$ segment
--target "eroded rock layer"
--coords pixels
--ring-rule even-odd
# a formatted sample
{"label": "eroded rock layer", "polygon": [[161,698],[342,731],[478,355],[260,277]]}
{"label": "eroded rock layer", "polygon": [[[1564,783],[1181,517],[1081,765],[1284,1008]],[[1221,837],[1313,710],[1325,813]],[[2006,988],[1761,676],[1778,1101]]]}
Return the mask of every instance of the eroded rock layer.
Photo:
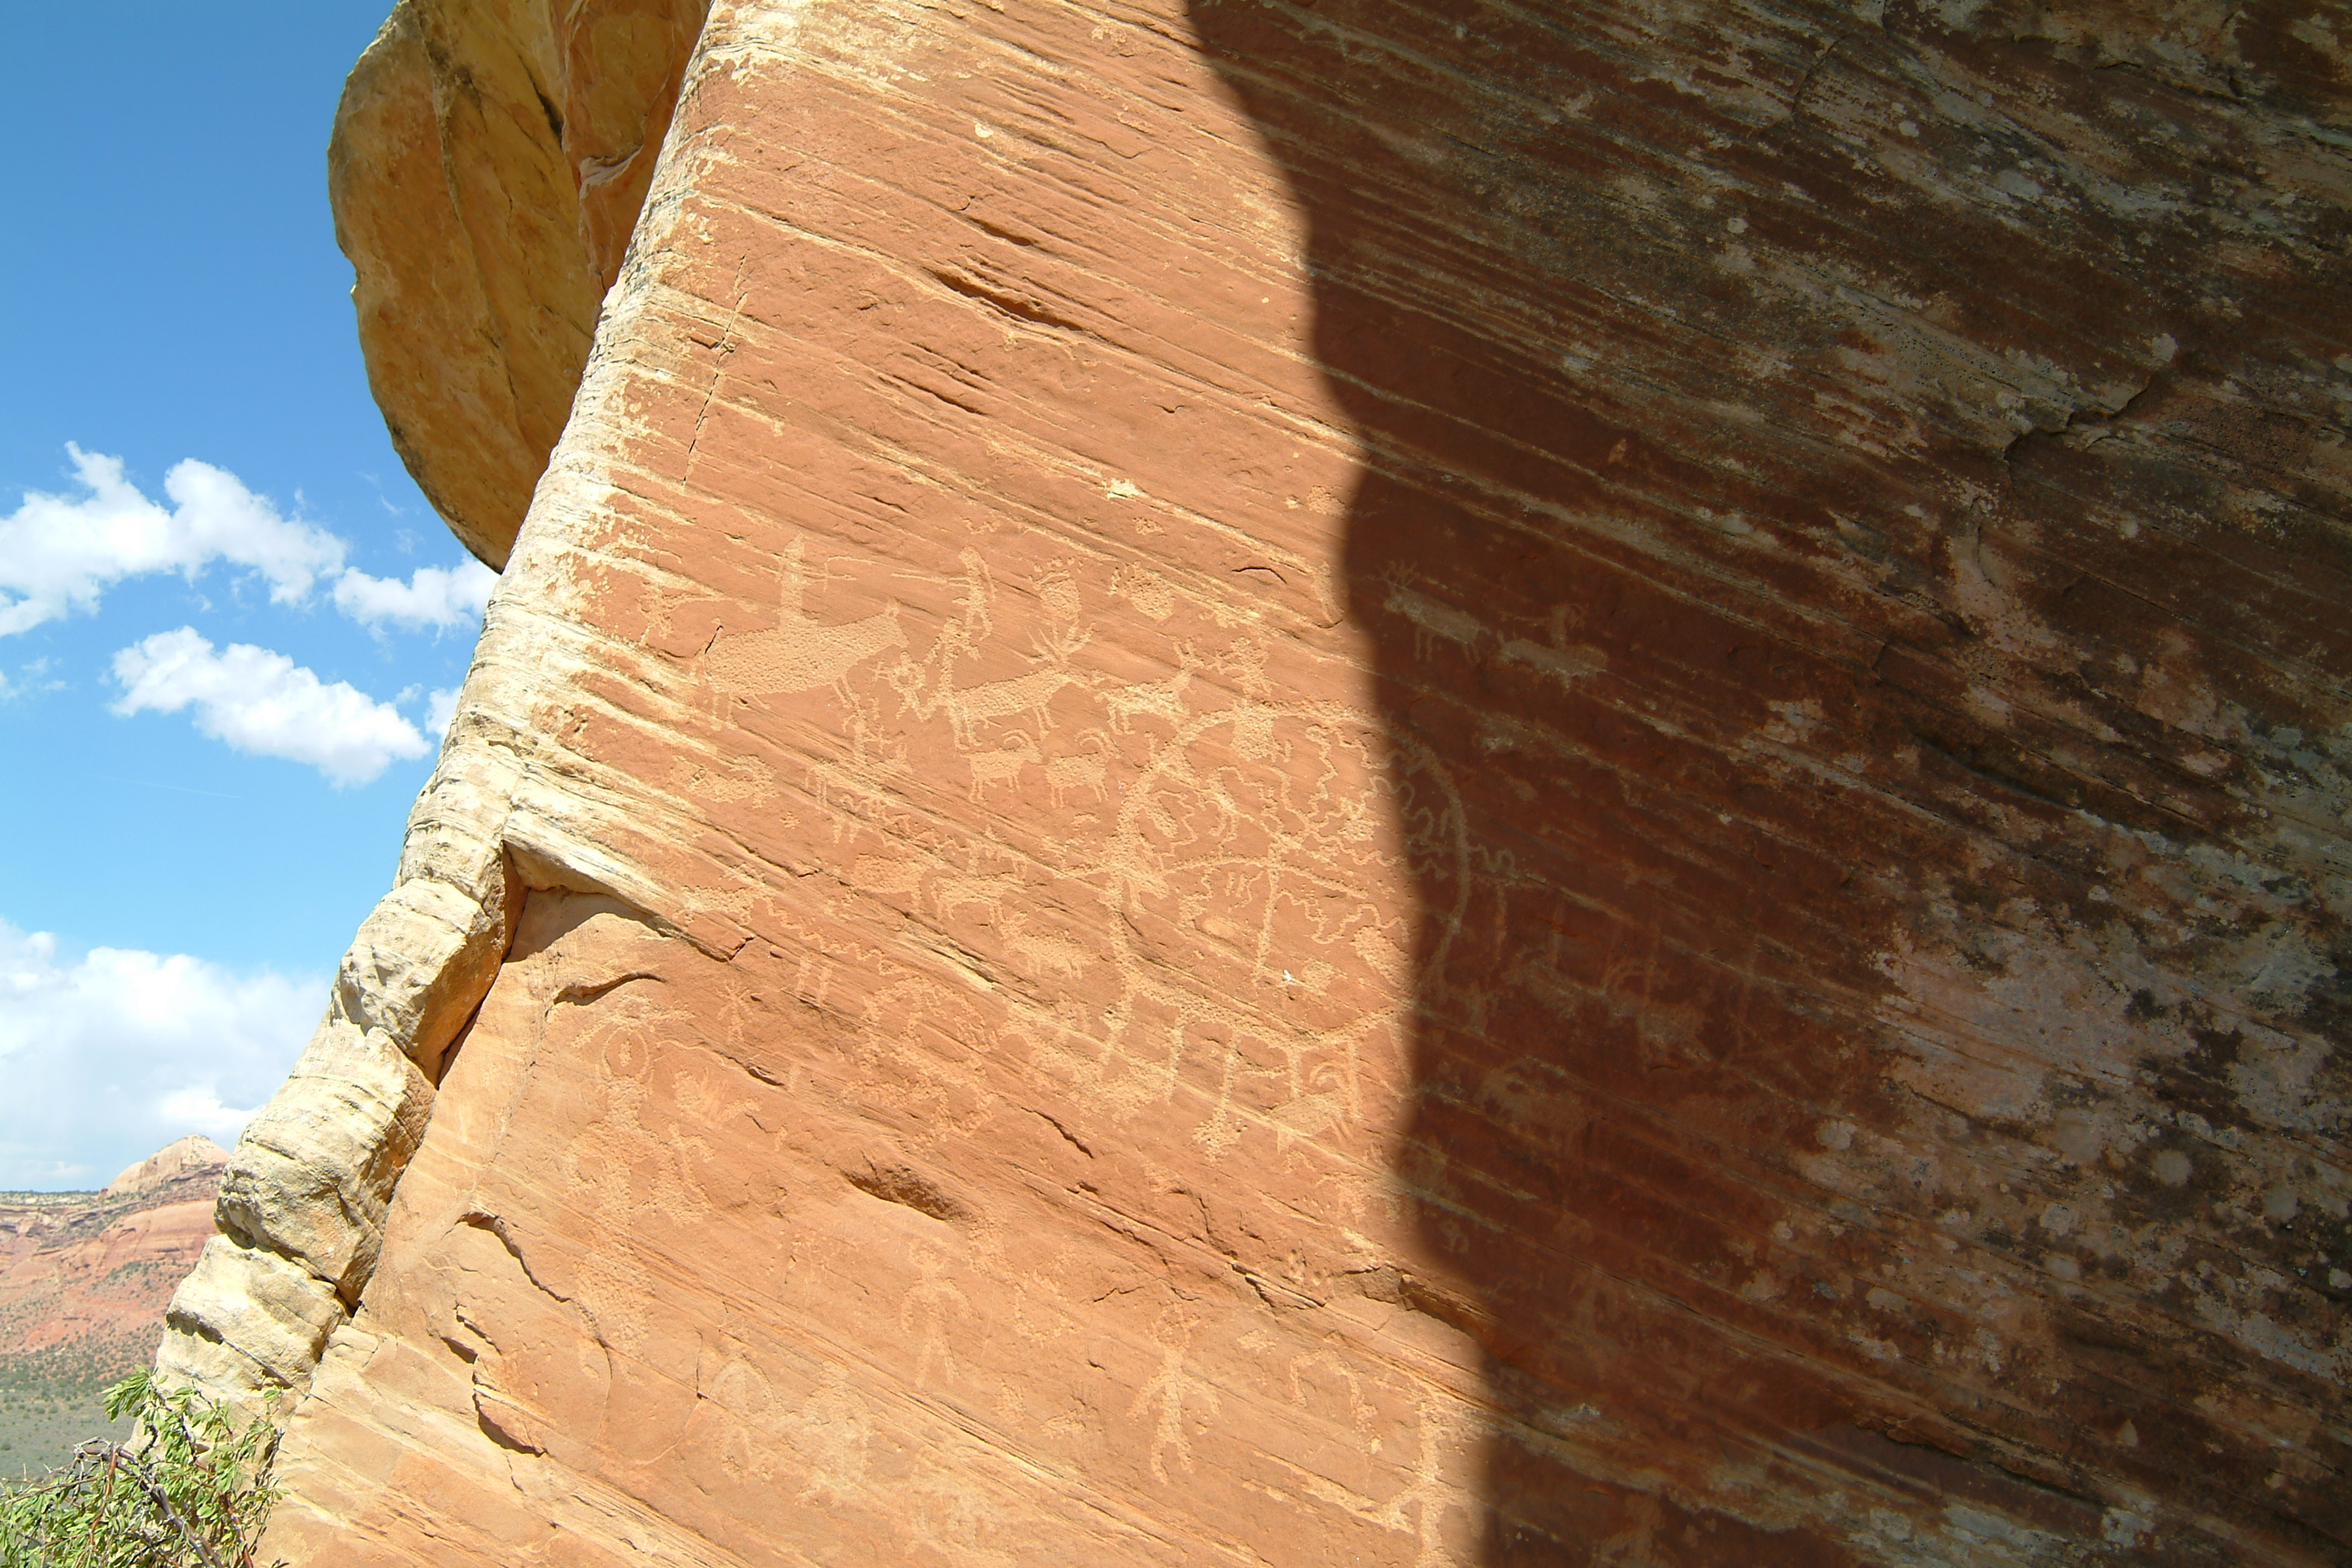
{"label": "eroded rock layer", "polygon": [[348,1250],[271,1241],[353,1300],[287,1434],[271,1552],[338,1563],[2334,1563],[2352,1547],[2345,1055],[2351,942],[2347,86],[2337,24],[2319,7],[1263,3],[950,6],[801,0],[713,7],[647,207],[413,834],[403,888],[465,888],[428,962],[383,924],[347,1032],[424,1077],[415,1162]]}

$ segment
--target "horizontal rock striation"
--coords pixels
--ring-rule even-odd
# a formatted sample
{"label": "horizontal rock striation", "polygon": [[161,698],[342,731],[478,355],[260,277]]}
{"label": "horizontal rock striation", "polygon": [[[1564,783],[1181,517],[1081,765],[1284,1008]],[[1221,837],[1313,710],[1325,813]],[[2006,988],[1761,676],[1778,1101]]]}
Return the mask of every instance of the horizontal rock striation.
{"label": "horizontal rock striation", "polygon": [[1007,9],[801,0],[712,7],[632,247],[505,576],[384,923],[347,965],[314,1073],[349,1105],[291,1156],[240,1247],[299,1264],[236,1353],[310,1391],[287,1429],[273,1552],[350,1562],[2329,1563],[2351,1549],[2346,1040],[2352,1000],[2352,609],[2346,276],[2352,99],[2334,25],[2297,5],[1446,5],[1345,0]]}
{"label": "horizontal rock striation", "polygon": [[[560,8],[465,0],[401,0],[348,82],[330,151],[330,188],[340,243],[354,264],[361,342],[373,388],[403,459],[463,543],[499,567],[579,384],[602,296],[618,272],[704,10],[696,0],[602,0]],[[159,1363],[166,1372],[239,1400],[306,1386],[331,1330],[345,1320],[374,1267],[389,1196],[427,1123],[444,1055],[484,995],[511,938],[522,885],[510,851],[530,831],[509,824],[520,785],[495,720],[478,710],[416,806],[395,886],[365,921],[341,966],[327,1016],[283,1089],[244,1134],[220,1187],[218,1236],[174,1300]]]}

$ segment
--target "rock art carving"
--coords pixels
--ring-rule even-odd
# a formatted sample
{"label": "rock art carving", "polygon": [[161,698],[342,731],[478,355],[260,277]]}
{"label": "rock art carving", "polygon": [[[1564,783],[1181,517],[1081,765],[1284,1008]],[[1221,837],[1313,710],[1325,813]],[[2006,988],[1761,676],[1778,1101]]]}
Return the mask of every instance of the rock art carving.
{"label": "rock art carving", "polygon": [[782,602],[778,625],[772,629],[717,636],[704,657],[707,678],[722,692],[770,697],[797,693],[823,686],[840,686],[850,670],[889,649],[907,646],[896,604],[866,618],[833,625],[816,622],[803,612],[805,580],[803,541],[796,539],[785,550],[782,576]]}
{"label": "rock art carving", "polygon": [[[450,321],[499,321],[572,273],[514,290],[503,233],[580,234],[569,102],[607,79],[533,42],[469,98],[424,44],[461,14],[408,0],[352,89],[339,168],[441,169],[475,271],[358,240],[372,374],[416,462],[530,502],[394,893],[363,931],[299,1077],[231,1158],[220,1241],[181,1292],[164,1364],[223,1390],[292,1387],[274,1552],[347,1562],[2327,1563],[2346,1552],[2347,849],[2343,283],[2345,66],[2321,17],[2214,6],[1464,7],[1174,2],[1129,12],[814,0],[712,5],[677,98],[621,117],[668,134],[602,314],[540,446],[448,433],[536,347],[453,350],[449,397],[412,415],[375,300],[445,288]],[[545,28],[654,60],[682,12],[586,5]],[[474,104],[510,106],[514,142],[467,130]]]}

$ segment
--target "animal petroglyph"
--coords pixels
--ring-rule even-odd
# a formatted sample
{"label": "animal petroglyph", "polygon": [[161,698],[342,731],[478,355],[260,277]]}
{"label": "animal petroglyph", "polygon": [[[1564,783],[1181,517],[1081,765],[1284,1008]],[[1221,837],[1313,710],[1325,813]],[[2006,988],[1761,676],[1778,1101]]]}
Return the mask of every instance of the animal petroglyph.
{"label": "animal petroglyph", "polygon": [[959,873],[936,879],[931,884],[930,896],[936,917],[944,921],[958,918],[965,909],[977,908],[984,911],[988,921],[992,923],[1004,901],[1021,889],[1024,879],[1013,873]]}
{"label": "animal petroglyph", "polygon": [[983,802],[990,786],[1004,783],[1013,784],[1017,791],[1019,774],[1028,766],[1045,760],[1027,732],[1016,731],[1006,736],[997,750],[976,750],[965,756],[971,771],[971,784],[967,798],[976,804]]}
{"label": "animal petroglyph", "polygon": [[1489,633],[1486,626],[1471,614],[1426,595],[1412,586],[1418,574],[1401,569],[1388,574],[1389,588],[1383,601],[1383,608],[1404,618],[1412,626],[1416,658],[1424,661],[1431,657],[1437,641],[1452,642],[1465,654],[1473,653],[1479,639]]}
{"label": "animal petroglyph", "polygon": [[1176,674],[1158,681],[1136,683],[1097,693],[1097,699],[1108,709],[1111,729],[1121,733],[1128,732],[1134,719],[1150,716],[1181,724],[1189,711],[1184,696],[1197,665],[1191,644],[1178,645],[1180,668]]}
{"label": "animal petroglyph", "polygon": [[1091,956],[1083,945],[1064,938],[1026,930],[1025,919],[1017,910],[1006,909],[998,913],[997,923],[1003,932],[1006,948],[1030,970],[1064,978],[1074,978],[1082,973]]}
{"label": "animal petroglyph", "polygon": [[1041,734],[1051,728],[1050,704],[1062,690],[1072,686],[1093,686],[1098,676],[1072,667],[1070,658],[1090,640],[1086,631],[1047,632],[1033,639],[1033,663],[1042,666],[1029,674],[959,688],[954,683],[954,663],[971,653],[959,625],[944,627],[924,661],[903,658],[884,672],[900,698],[900,712],[926,721],[943,710],[949,719],[955,744],[963,751],[975,747],[980,725],[1006,718],[1029,715]]}
{"label": "animal petroglyph", "polygon": [[709,647],[701,662],[705,677],[721,692],[751,696],[786,695],[841,683],[853,668],[888,648],[907,646],[897,603],[862,619],[833,625],[822,624],[803,613],[806,583],[803,542],[796,538],[784,552],[778,626],[764,631],[719,635]]}
{"label": "animal petroglyph", "polygon": [[1065,805],[1066,796],[1075,790],[1085,789],[1097,804],[1104,800],[1108,752],[1108,739],[1099,728],[1090,728],[1080,734],[1080,750],[1047,759],[1045,766],[1052,804],[1057,810]]}

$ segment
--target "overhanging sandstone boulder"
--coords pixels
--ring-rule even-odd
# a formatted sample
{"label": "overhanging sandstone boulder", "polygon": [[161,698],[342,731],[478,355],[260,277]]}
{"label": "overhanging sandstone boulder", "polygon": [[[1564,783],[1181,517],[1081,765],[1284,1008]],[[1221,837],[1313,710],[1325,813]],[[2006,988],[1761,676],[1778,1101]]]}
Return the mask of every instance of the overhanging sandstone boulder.
{"label": "overhanging sandstone boulder", "polygon": [[580,381],[602,296],[617,274],[708,0],[402,0],[352,73],[338,112],[328,163],[338,241],[353,264],[361,342],[373,392],[409,472],[466,546],[487,563],[501,566]]}

